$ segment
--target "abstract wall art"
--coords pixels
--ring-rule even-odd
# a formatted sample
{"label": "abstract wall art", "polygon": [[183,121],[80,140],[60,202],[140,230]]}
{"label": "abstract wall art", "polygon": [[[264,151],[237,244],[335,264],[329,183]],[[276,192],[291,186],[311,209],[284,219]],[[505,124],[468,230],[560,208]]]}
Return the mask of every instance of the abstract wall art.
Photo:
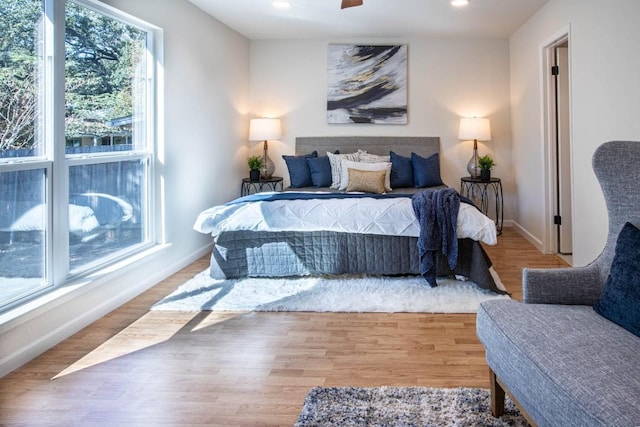
{"label": "abstract wall art", "polygon": [[329,44],[328,49],[328,80],[327,117],[328,123],[407,124],[407,45],[363,45]]}

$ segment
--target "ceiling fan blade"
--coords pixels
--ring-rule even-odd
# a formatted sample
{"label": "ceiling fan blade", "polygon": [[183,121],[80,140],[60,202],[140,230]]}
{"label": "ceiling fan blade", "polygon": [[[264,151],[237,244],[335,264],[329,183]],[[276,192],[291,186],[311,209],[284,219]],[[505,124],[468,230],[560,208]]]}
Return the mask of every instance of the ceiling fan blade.
{"label": "ceiling fan blade", "polygon": [[342,0],[341,7],[341,9],[349,8],[350,7],[359,6],[363,5],[363,0]]}

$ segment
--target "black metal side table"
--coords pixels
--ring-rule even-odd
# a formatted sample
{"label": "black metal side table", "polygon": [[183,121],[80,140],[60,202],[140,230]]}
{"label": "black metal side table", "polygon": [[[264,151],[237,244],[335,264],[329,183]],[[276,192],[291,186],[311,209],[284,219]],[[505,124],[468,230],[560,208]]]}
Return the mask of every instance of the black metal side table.
{"label": "black metal side table", "polygon": [[283,191],[283,177],[272,176],[271,178],[260,179],[256,181],[252,181],[248,178],[242,178],[241,197],[251,194],[264,191]]}
{"label": "black metal side table", "polygon": [[490,198],[492,194],[495,207],[492,213],[495,214],[495,223],[498,236],[502,233],[503,225],[503,190],[500,178],[493,177],[486,181],[479,178],[465,177],[461,177],[460,192],[461,196],[467,197],[477,204],[480,209],[485,215],[489,216]]}

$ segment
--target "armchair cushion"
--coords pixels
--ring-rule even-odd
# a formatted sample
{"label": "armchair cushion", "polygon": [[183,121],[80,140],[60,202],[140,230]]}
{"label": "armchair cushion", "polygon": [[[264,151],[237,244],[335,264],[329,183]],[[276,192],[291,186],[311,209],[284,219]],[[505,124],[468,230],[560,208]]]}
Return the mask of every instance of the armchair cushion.
{"label": "armchair cushion", "polygon": [[486,358],[489,366],[508,388],[512,395],[539,426],[636,426],[640,420],[640,381],[637,358],[640,353],[640,338],[600,316],[590,306],[541,304],[524,304],[512,301],[489,301],[481,304],[477,316],[477,333],[486,350]]}
{"label": "armchair cushion", "polygon": [[630,223],[626,223],[623,227],[618,236],[616,243],[615,253],[609,276],[598,300],[594,305],[595,311],[601,315],[640,337],[640,230]]}

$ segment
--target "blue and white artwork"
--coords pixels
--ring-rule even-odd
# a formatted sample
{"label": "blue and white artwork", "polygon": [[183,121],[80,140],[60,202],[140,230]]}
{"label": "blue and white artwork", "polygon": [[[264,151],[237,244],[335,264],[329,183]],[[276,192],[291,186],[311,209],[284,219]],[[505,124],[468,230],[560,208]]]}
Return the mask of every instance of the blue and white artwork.
{"label": "blue and white artwork", "polygon": [[329,44],[328,49],[328,84],[327,117],[328,123],[407,124],[407,45],[359,45]]}

